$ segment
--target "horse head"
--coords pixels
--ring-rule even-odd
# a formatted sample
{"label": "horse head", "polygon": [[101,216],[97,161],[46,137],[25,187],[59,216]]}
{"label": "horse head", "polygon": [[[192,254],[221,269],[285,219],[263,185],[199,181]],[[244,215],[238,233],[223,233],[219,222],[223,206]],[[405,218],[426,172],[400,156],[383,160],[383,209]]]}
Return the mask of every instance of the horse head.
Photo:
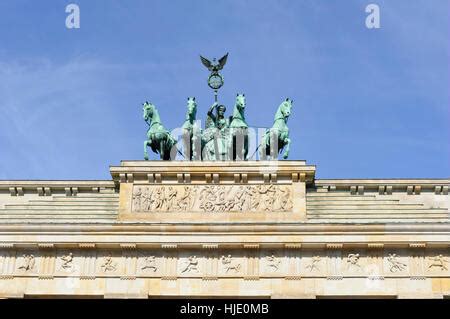
{"label": "horse head", "polygon": [[283,119],[286,123],[291,113],[292,103],[293,105],[293,100],[286,98],[280,105],[276,113],[275,117],[275,121],[281,119]]}
{"label": "horse head", "polygon": [[197,110],[197,104],[195,98],[196,97],[188,97],[187,102],[187,119],[195,119]]}
{"label": "horse head", "polygon": [[154,111],[155,111],[155,106],[151,103],[147,101],[144,103],[143,104],[143,117],[145,121],[149,121],[147,120],[152,119]]}
{"label": "horse head", "polygon": [[236,106],[240,112],[244,112],[246,104],[245,94],[240,94],[238,93],[236,97]]}

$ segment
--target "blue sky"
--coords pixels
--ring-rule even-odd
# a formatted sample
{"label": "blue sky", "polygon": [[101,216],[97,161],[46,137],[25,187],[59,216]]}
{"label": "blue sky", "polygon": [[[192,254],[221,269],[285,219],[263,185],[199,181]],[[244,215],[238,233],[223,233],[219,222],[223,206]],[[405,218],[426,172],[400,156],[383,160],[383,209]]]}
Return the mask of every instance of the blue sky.
{"label": "blue sky", "polygon": [[[126,1],[0,0],[0,179],[109,179],[109,167],[127,159],[142,159],[147,127],[142,118],[142,101],[149,100],[156,105],[167,129],[180,126],[184,120],[187,96],[196,96],[199,105],[198,116],[203,119],[213,99],[212,92],[206,85],[207,71],[200,63],[198,54],[217,58],[230,51],[229,59],[223,72],[225,83],[218,96],[231,112],[236,92],[244,92],[247,98],[247,120],[253,126],[271,126],[276,108],[286,96],[295,100],[289,124],[292,144],[290,159],[304,159],[317,166],[317,178],[424,178],[449,177],[449,0],[345,1],[336,0],[168,1]],[[65,6],[70,3],[78,3],[81,13],[81,28],[69,30],[65,26]],[[381,13],[381,29],[367,29],[365,7],[370,3],[378,3]]]}

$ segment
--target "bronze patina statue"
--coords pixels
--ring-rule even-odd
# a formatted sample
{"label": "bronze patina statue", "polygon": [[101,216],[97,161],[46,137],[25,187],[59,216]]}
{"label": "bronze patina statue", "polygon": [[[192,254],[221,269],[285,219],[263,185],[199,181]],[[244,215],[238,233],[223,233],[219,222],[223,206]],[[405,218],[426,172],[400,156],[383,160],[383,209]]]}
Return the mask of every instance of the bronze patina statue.
{"label": "bronze patina statue", "polygon": [[[147,139],[144,143],[144,159],[148,159],[147,147],[151,147],[152,152],[159,153],[162,160],[174,159],[178,151],[187,160],[203,160],[207,161],[224,160],[247,160],[249,151],[249,129],[245,116],[246,101],[245,94],[237,94],[232,116],[226,117],[226,106],[218,102],[217,93],[224,83],[223,78],[219,71],[223,69],[228,57],[228,53],[217,61],[213,58],[213,63],[200,55],[201,60],[211,73],[208,78],[208,84],[214,91],[214,102],[208,110],[204,131],[196,124],[197,103],[194,97],[188,97],[187,102],[187,110],[185,120],[181,128],[183,143],[177,143],[177,139],[172,136],[170,132],[166,130],[161,122],[158,111],[154,105],[148,102],[144,103],[144,119],[149,126],[147,133]],[[284,149],[283,158],[287,158],[289,154],[290,142],[287,121],[290,115],[293,101],[287,97],[279,106],[274,118],[273,126],[265,131],[260,144],[255,150],[259,150],[259,158],[263,160],[276,159],[279,153]],[[184,152],[182,152],[176,147],[181,144]]]}
{"label": "bronze patina statue", "polygon": [[266,131],[264,135],[263,140],[259,148],[260,150],[260,159],[268,159],[271,154],[277,154],[284,148],[285,150],[283,156],[284,159],[287,159],[289,154],[290,141],[289,136],[289,130],[287,125],[287,121],[290,115],[291,110],[293,101],[288,98],[279,106],[274,118],[274,122],[272,128]]}
{"label": "bronze patina statue", "polygon": [[162,160],[167,160],[171,159],[171,151],[173,151],[173,147],[176,143],[176,140],[172,136],[169,131],[165,129],[160,120],[159,113],[154,105],[146,101],[143,105],[143,115],[144,119],[149,126],[147,133],[147,139],[144,143],[144,159],[148,161],[147,147],[151,147],[152,151],[156,153],[159,153]]}
{"label": "bronze patina statue", "polygon": [[186,117],[185,121],[182,126],[184,146],[185,154],[184,155],[187,159],[192,160],[194,159],[197,152],[194,142],[195,142],[196,128],[195,124],[197,109],[197,104],[194,97],[189,97],[187,101],[187,110]]}

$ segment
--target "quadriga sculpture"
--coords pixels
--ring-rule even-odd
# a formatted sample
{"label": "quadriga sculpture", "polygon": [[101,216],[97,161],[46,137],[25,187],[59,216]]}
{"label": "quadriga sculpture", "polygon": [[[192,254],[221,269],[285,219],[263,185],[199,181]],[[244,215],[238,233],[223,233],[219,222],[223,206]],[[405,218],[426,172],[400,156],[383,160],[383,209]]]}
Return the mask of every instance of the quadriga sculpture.
{"label": "quadriga sculpture", "polygon": [[[158,111],[154,105],[148,102],[144,103],[144,119],[149,126],[147,133],[147,139],[144,143],[144,158],[148,160],[147,148],[151,147],[152,151],[159,154],[162,160],[174,159],[177,152],[181,154],[187,160],[203,160],[207,161],[224,160],[247,160],[249,148],[249,129],[245,118],[246,100],[244,94],[237,94],[232,117],[225,116],[226,107],[215,102],[209,109],[204,130],[202,130],[196,122],[197,105],[195,97],[188,97],[187,102],[187,111],[185,120],[181,128],[184,154],[177,149],[177,140],[166,130],[161,122]],[[284,149],[283,158],[288,158],[290,142],[289,135],[289,130],[286,123],[290,115],[293,101],[287,98],[278,108],[274,118],[273,128],[266,130],[261,142],[257,149],[261,160],[274,159],[278,158],[278,154]]]}

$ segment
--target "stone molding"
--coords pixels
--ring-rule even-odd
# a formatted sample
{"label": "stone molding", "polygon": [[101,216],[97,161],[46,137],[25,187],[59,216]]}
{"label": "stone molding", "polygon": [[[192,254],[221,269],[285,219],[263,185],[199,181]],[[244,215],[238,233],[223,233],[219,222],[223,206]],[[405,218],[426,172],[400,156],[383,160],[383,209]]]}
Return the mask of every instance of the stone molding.
{"label": "stone molding", "polygon": [[122,161],[120,166],[113,166],[109,168],[113,179],[116,184],[123,183],[144,182],[151,183],[189,183],[193,184],[200,183],[214,184],[257,183],[281,183],[285,182],[290,183],[300,181],[310,184],[314,182],[315,176],[315,165],[306,165],[306,161],[253,161],[231,162],[208,162],[204,161],[200,162],[174,161],[166,162],[156,161],[152,162],[146,161]]}
{"label": "stone molding", "polygon": [[376,192],[381,195],[390,195],[394,192],[400,192],[412,195],[419,195],[423,192],[431,192],[437,195],[448,195],[448,187],[450,183],[450,179],[316,179],[314,183],[315,187],[319,190],[330,191],[345,191],[354,194],[362,195],[366,192]]}
{"label": "stone molding", "polygon": [[0,181],[0,191],[8,191],[11,196],[23,196],[27,194],[37,194],[40,196],[50,196],[55,193],[61,194],[65,194],[68,196],[75,196],[79,193],[99,193],[107,190],[110,192],[115,190],[115,185],[113,181],[66,181],[62,180],[58,181],[25,181],[18,180],[14,181]]}

